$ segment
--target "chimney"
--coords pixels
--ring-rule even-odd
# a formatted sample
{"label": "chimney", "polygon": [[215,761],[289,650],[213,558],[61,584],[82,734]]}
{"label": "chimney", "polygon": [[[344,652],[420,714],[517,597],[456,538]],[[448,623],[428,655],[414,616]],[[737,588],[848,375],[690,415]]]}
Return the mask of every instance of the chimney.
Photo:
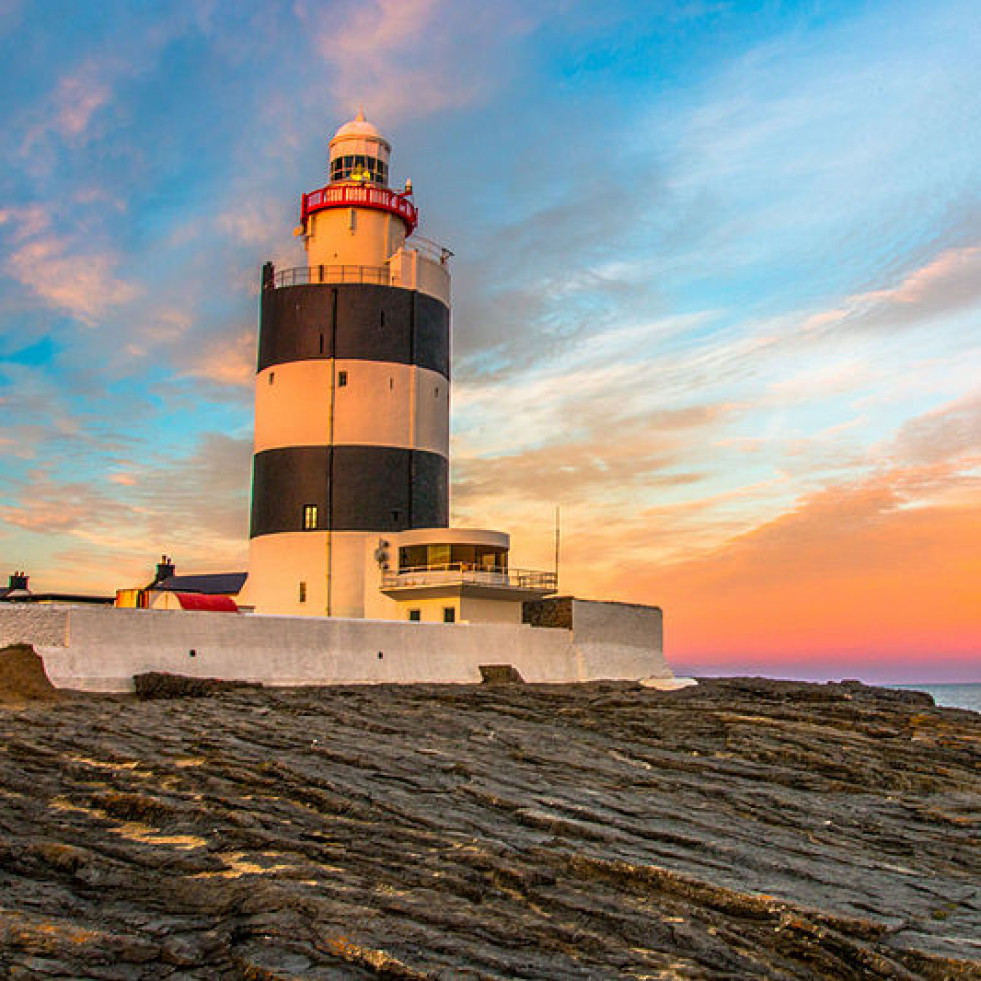
{"label": "chimney", "polygon": [[28,591],[29,576],[23,571],[17,571],[9,576],[9,590],[19,590]]}
{"label": "chimney", "polygon": [[151,585],[155,585],[167,579],[175,574],[175,566],[171,558],[165,555],[161,555],[161,560],[156,567],[156,577]]}

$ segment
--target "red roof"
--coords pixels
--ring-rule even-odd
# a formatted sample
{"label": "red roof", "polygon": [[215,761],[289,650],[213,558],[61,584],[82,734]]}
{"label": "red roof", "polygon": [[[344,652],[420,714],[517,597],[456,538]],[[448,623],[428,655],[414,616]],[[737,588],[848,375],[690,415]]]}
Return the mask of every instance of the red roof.
{"label": "red roof", "polygon": [[223,595],[210,595],[197,593],[175,592],[174,594],[178,599],[183,610],[222,612],[237,612],[239,607],[231,597]]}

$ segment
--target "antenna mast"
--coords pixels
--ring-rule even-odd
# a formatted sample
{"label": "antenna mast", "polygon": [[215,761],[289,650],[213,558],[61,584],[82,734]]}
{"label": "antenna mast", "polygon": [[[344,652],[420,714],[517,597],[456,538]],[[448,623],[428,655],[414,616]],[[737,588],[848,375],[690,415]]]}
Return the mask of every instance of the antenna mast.
{"label": "antenna mast", "polygon": [[560,508],[556,504],[555,511],[554,551],[554,565],[556,590],[558,587],[559,562],[560,556]]}

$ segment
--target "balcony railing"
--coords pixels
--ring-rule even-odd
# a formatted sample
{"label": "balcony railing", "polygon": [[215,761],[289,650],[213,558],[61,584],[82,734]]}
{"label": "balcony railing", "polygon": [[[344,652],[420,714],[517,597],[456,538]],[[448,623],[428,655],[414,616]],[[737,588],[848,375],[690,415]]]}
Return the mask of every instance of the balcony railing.
{"label": "balcony railing", "polygon": [[391,273],[388,266],[343,265],[317,265],[275,270],[272,280],[264,280],[264,288],[268,289],[302,285],[326,283],[346,283],[384,285],[391,285]]}
{"label": "balcony railing", "polygon": [[544,593],[556,592],[558,579],[554,572],[548,572],[496,567],[486,567],[465,563],[449,563],[405,568],[395,573],[384,573],[381,589],[417,588],[448,585],[472,585],[511,589],[523,589]]}
{"label": "balcony railing", "polygon": [[310,215],[322,210],[343,207],[355,206],[384,211],[397,216],[405,222],[408,235],[414,230],[418,223],[418,210],[408,198],[407,194],[385,188],[357,183],[338,183],[329,185],[302,196],[301,219],[305,223]]}
{"label": "balcony railing", "polygon": [[412,240],[412,248],[423,256],[444,266],[449,262],[447,261],[455,255],[450,249],[420,235],[415,235]]}

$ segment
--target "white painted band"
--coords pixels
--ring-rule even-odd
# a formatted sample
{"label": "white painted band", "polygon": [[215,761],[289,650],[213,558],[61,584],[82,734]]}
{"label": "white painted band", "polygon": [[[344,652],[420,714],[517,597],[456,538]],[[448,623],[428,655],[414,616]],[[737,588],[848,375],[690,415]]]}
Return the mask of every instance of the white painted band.
{"label": "white painted band", "polygon": [[372,445],[421,450],[449,456],[449,382],[440,373],[412,365],[373,361],[321,359],[276,364],[256,376],[255,419],[255,452],[291,446]]}

